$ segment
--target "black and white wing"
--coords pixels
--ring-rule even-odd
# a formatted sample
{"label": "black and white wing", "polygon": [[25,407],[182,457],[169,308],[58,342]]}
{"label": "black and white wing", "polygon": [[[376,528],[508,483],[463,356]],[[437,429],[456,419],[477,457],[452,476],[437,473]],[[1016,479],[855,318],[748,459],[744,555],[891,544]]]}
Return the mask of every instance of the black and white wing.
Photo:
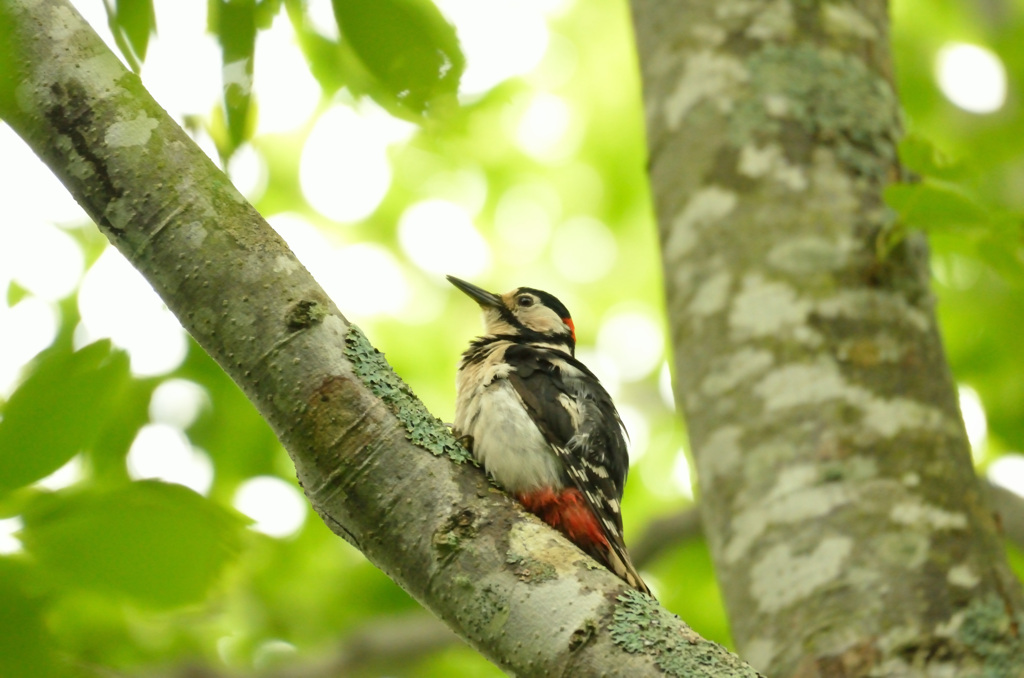
{"label": "black and white wing", "polygon": [[628,455],[622,423],[610,397],[594,375],[581,362],[561,351],[519,344],[508,348],[505,357],[512,368],[508,378],[540,431],[563,464],[566,484],[578,490],[595,516],[608,543],[608,549],[591,550],[591,555],[604,562],[616,574],[638,589],[649,592],[630,560],[624,544],[620,504],[628,469]]}

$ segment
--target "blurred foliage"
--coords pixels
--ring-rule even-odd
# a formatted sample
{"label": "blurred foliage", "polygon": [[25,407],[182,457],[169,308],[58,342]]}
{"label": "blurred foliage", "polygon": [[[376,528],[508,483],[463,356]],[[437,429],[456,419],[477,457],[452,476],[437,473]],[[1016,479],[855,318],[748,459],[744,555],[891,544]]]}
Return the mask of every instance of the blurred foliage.
{"label": "blurred foliage", "polygon": [[107,13],[109,26],[119,49],[133,71],[138,72],[145,60],[150,37],[155,29],[155,16],[152,0],[118,0],[112,5],[110,0],[105,0],[105,8]]}
{"label": "blurred foliage", "polygon": [[[1024,123],[1024,6],[1011,2],[970,3],[953,0],[901,0],[892,4],[893,34],[897,86],[905,109],[909,139],[901,145],[901,157],[922,181],[890,188],[890,205],[895,191],[898,211],[911,227],[928,230],[939,316],[949,360],[957,380],[974,388],[982,398],[988,422],[988,444],[980,456],[985,463],[1006,451],[1024,449],[1024,352],[1020,352],[1020,328],[1024,318],[1024,233],[1024,137],[1019,133]],[[976,115],[963,111],[945,100],[935,81],[935,54],[948,42],[975,43],[996,52],[1006,68],[1008,99],[1003,107],[990,115]]]}
{"label": "blurred foliage", "polygon": [[[537,68],[479,95],[456,98],[466,62],[457,29],[428,0],[333,0],[338,36],[317,23],[303,0],[208,0],[208,26],[222,45],[225,97],[203,122],[224,160],[249,143],[267,164],[266,184],[253,201],[265,215],[301,214],[333,242],[374,243],[395,254],[415,301],[399,314],[350,314],[435,415],[451,420],[456,358],[479,328],[475,310],[437,274],[419,269],[400,243],[397,226],[409,205],[432,198],[470,206],[476,227],[490,245],[491,271],[473,282],[502,291],[523,283],[557,292],[577,320],[581,355],[613,389],[618,404],[634,414],[633,465],[624,506],[628,538],[637,536],[650,518],[691,505],[679,482],[684,435],[663,389],[664,367],[633,381],[619,379],[594,347],[600,330],[617,313],[663,314],[657,241],[647,185],[638,79],[626,4],[621,0],[569,0],[549,16],[549,47]],[[0,556],[0,676],[142,675],[197,663],[235,676],[284,664],[314,664],[335,652],[339,641],[366,624],[418,612],[417,604],[311,514],[294,536],[275,539],[248,529],[230,505],[238,487],[249,478],[267,474],[294,481],[294,470],[275,437],[229,378],[193,343],[183,364],[166,376],[138,377],[128,371],[125,354],[105,340],[74,350],[78,300],[74,294],[58,304],[61,322],[56,341],[24,369],[20,385],[0,407],[0,519],[20,519],[23,550]],[[894,213],[893,239],[914,228],[930,232],[941,323],[956,379],[978,390],[988,415],[989,434],[983,462],[1024,445],[1024,353],[1016,348],[1024,314],[1019,217],[1024,207],[1024,140],[1020,91],[1024,68],[1024,6],[1003,1],[898,0],[892,4],[896,77],[910,133],[900,152],[914,178],[886,192]],[[393,115],[421,123],[412,140],[391,147],[392,184],[380,207],[362,223],[339,225],[314,212],[300,191],[299,154],[311,125],[290,132],[255,136],[261,94],[249,89],[256,64],[254,46],[270,27],[290,31],[328,103],[368,97]],[[153,390],[168,379],[185,379],[201,387],[208,397],[184,433],[213,460],[214,480],[207,496],[155,480],[132,480],[125,458],[140,429],[150,422]],[[710,639],[730,641],[706,546],[698,538],[668,547],[643,569],[667,606]],[[935,52],[950,40],[983,44],[998,53],[1008,70],[1010,97],[1000,111],[980,117],[949,104],[935,85]],[[133,0],[106,4],[117,45],[134,68],[143,60],[162,5]],[[531,152],[518,137],[531,105],[552,94],[569,106],[569,124],[554,153]],[[408,664],[387,666],[388,676],[498,675],[497,670],[467,648],[452,646]],[[568,222],[582,218],[605,224],[616,245],[607,272],[594,281],[579,273],[598,252],[587,239],[558,244]],[[61,490],[34,483],[74,457],[81,462],[82,478]],[[71,230],[91,265],[105,244],[94,227]],[[507,197],[527,195],[533,208],[510,230]],[[4,296],[11,306],[31,293],[13,282]]]}
{"label": "blurred foliage", "polygon": [[125,598],[153,608],[174,607],[202,600],[227,561],[233,560],[241,544],[241,519],[181,485],[143,480],[111,488],[89,487],[37,496],[25,509],[22,541],[45,578],[56,580],[52,586],[86,590]]}
{"label": "blurred foliage", "polygon": [[256,0],[211,0],[209,4],[209,29],[218,36],[222,50],[223,102],[227,138],[219,139],[218,150],[223,158],[227,158],[245,141],[251,137],[252,129],[250,112],[255,45],[257,29],[256,19],[257,5]]}
{"label": "blurred foliage", "polygon": [[128,357],[121,351],[111,351],[110,341],[105,340],[75,351],[54,347],[48,355],[42,357],[4,406],[0,429],[0,491],[15,489],[48,476],[69,461],[83,446],[92,446],[105,421],[111,418],[113,405],[128,376]]}
{"label": "blurred foliage", "polygon": [[378,101],[391,110],[405,110],[420,116],[443,99],[449,106],[453,104],[465,63],[454,28],[430,0],[331,0],[343,41],[350,45],[364,65],[383,87],[387,94],[386,98],[378,96]]}

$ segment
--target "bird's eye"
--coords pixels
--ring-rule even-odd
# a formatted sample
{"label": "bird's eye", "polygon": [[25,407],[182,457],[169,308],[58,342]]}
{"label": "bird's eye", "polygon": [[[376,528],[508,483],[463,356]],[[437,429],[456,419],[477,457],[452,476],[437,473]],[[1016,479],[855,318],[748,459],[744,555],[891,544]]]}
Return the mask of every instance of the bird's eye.
{"label": "bird's eye", "polygon": [[533,297],[526,295],[522,295],[518,297],[517,302],[520,307],[528,307],[533,305],[534,301]]}

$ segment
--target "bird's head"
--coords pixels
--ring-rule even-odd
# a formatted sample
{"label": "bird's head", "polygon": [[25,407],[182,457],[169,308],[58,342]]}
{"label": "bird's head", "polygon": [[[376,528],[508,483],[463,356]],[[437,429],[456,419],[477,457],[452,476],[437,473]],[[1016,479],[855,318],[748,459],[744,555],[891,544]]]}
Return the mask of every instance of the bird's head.
{"label": "bird's head", "polygon": [[576,338],[574,324],[567,308],[555,297],[547,292],[527,287],[520,287],[501,295],[490,292],[450,275],[446,278],[455,286],[477,302],[484,314],[485,333],[492,335],[514,335],[533,341],[565,345],[571,355],[574,351]]}

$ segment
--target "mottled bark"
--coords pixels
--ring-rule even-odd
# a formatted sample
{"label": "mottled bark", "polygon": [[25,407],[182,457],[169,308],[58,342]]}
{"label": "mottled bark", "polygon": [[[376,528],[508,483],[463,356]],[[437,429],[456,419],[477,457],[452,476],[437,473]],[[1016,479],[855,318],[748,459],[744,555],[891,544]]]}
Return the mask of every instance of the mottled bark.
{"label": "mottled bark", "polygon": [[1023,675],[1024,657],[1018,633],[1023,603],[974,474],[952,380],[943,353],[928,285],[928,257],[923,238],[914,235],[885,255],[877,245],[890,217],[881,199],[882,188],[900,174],[895,147],[900,131],[898,103],[892,84],[886,4],[881,0],[834,3],[790,0],[634,0],[633,8],[642,67],[652,183],[658,213],[679,400],[684,411],[699,474],[703,519],[740,654],[770,676],[922,676]]}
{"label": "mottled bark", "polygon": [[268,421],[290,453],[307,496],[325,522],[493,662],[521,676],[642,676],[668,670],[677,675],[751,676],[754,672],[720,647],[705,640],[588,557],[492,487],[476,466],[452,463],[465,455],[446,429],[429,413],[335,306],[273,230],[148,94],[65,0],[0,0],[0,114],[51,168],[115,246],[140,270],[200,345],[227,371]]}

